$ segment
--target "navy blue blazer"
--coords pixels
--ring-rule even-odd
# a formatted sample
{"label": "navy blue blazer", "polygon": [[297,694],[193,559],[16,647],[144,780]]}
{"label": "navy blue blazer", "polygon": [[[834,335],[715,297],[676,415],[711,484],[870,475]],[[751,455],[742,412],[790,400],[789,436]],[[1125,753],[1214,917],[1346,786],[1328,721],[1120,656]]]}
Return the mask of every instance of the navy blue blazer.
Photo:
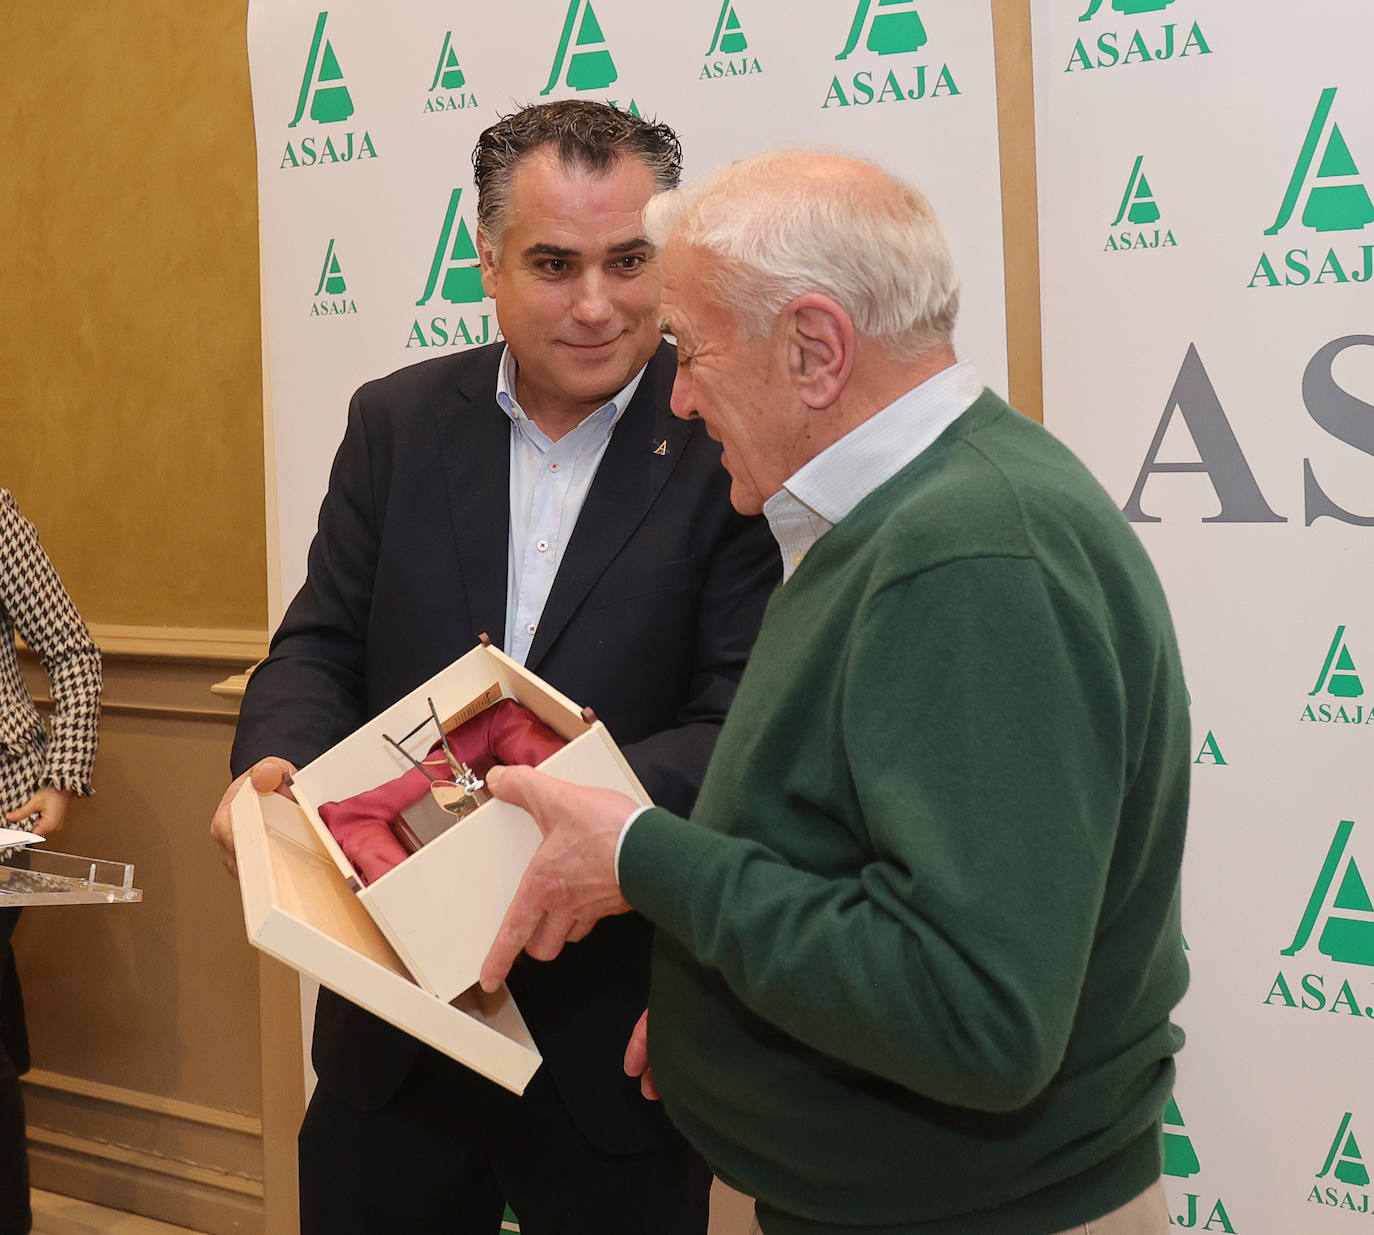
{"label": "navy blue blazer", "polygon": [[[309,555],[308,575],[248,687],[231,756],[235,775],[269,754],[303,765],[474,646],[480,632],[503,644],[507,584],[509,419],[494,400],[500,345],[420,363],[363,386],[354,396]],[[728,505],[729,479],[702,424],[674,419],[668,407],[677,354],[665,343],[657,351],[607,447],[545,605],[526,665],[577,703],[594,708],[657,804],[688,814],[780,570],[779,553],[763,520],[742,518]],[[667,1129],[657,1104],[646,1103],[622,1069],[623,1050],[648,996],[649,927],[634,913],[606,920],[552,963],[521,960],[510,985],[561,1096],[585,1135],[607,1152],[634,1152],[661,1144]],[[375,1109],[395,1093],[419,1047],[415,1040],[324,990],[317,1012],[313,1060],[322,1085],[358,1109]]]}

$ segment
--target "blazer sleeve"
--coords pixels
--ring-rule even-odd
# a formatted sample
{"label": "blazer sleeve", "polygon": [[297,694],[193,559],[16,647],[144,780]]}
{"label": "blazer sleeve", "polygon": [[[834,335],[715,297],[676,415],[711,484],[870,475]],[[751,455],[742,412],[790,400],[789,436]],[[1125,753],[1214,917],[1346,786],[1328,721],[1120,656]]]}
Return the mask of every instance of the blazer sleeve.
{"label": "blazer sleeve", "polygon": [[53,708],[47,739],[46,760],[37,782],[80,795],[92,794],[91,776],[97,745],[102,672],[99,650],[41,544],[34,526],[23,517],[9,492],[0,489],[0,600],[15,630],[36,653],[51,684]]}
{"label": "blazer sleeve", "polygon": [[687,695],[677,715],[677,725],[622,747],[622,752],[656,804],[685,815],[689,814],[760,626],[765,608],[782,575],[779,551],[765,520],[729,513],[708,555],[701,589],[697,592],[693,670]]}

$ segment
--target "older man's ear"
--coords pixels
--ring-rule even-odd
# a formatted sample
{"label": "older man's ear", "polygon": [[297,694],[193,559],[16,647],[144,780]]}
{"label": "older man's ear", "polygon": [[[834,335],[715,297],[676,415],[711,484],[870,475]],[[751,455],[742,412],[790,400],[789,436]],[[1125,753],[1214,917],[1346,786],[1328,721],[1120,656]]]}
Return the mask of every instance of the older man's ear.
{"label": "older man's ear", "polygon": [[833,405],[843,391],[853,367],[856,338],[852,321],[843,308],[824,294],[811,293],[797,299],[785,310],[789,372],[802,403],[814,410],[822,410]]}

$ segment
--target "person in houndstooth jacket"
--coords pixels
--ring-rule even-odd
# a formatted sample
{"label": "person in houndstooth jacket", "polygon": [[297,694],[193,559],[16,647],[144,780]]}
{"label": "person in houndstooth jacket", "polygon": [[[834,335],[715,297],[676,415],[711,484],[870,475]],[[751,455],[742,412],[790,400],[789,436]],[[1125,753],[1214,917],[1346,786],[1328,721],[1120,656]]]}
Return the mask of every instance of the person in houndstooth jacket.
{"label": "person in houndstooth jacket", "polygon": [[[42,547],[35,529],[21,514],[10,492],[0,487],[0,811],[5,825],[49,835],[61,827],[72,795],[90,795],[102,680],[100,652]],[[0,907],[0,1235],[27,1235],[31,1227],[23,1102],[18,1078],[28,1067],[28,1047],[21,994],[10,941],[20,910]],[[38,655],[51,683],[52,719],[47,728],[25,685],[15,648],[16,631]]]}

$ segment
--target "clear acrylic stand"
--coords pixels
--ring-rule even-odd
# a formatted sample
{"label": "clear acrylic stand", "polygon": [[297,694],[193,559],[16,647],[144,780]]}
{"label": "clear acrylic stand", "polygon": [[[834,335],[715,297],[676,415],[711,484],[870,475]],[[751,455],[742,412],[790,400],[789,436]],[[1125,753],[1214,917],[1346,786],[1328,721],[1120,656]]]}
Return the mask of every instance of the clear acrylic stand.
{"label": "clear acrylic stand", "polygon": [[132,886],[134,869],[131,864],[90,858],[33,847],[15,850],[0,865],[0,906],[54,905],[132,903],[142,901],[142,890]]}

